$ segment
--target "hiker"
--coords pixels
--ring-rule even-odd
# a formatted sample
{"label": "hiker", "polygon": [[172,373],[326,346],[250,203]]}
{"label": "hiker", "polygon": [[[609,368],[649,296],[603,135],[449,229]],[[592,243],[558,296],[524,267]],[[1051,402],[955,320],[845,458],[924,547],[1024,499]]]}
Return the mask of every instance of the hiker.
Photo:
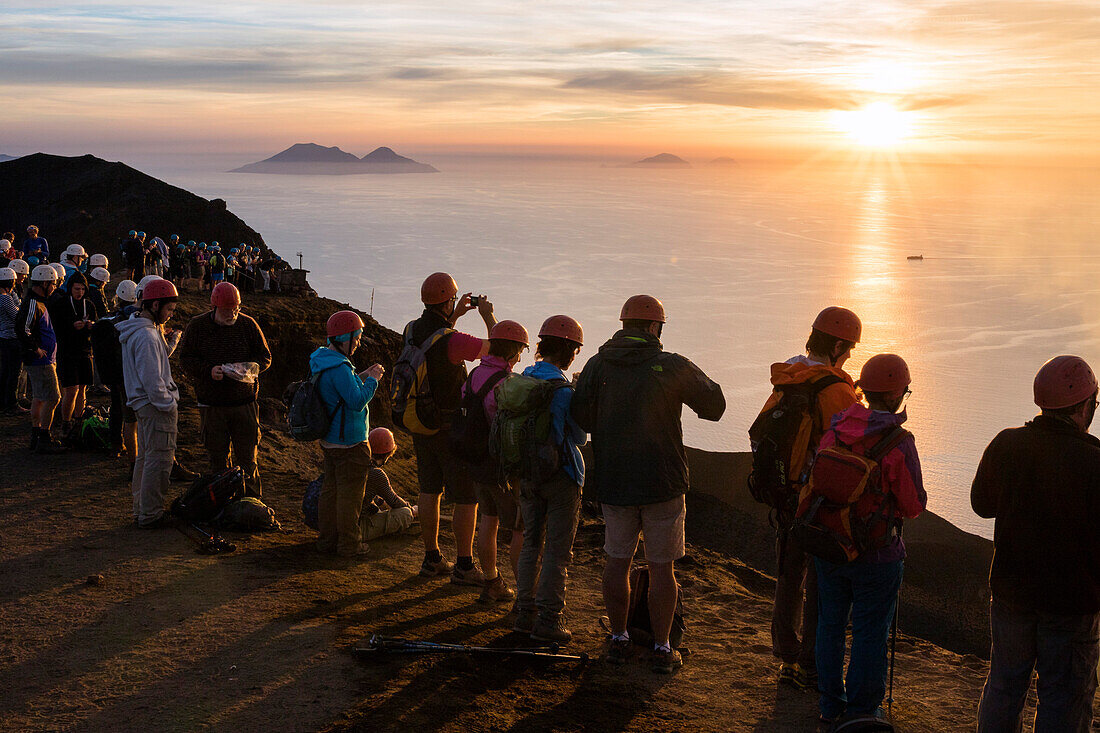
{"label": "hiker", "polygon": [[[867,529],[867,548],[852,561],[840,564],[815,556],[818,597],[818,622],[816,644],[820,721],[825,724],[860,719],[882,720],[881,704],[886,693],[888,640],[902,578],[905,548],[901,535],[901,520],[918,516],[928,503],[914,440],[911,434],[898,428],[906,419],[905,404],[910,393],[910,372],[903,358],[893,354],[877,354],[865,362],[858,383],[868,404],[856,403],[834,417],[830,428],[821,438],[813,482],[826,465],[821,458],[825,450],[835,445],[865,457],[886,440],[888,449],[878,460],[882,486],[870,487],[852,510],[849,525],[859,520]],[[847,676],[844,671],[846,631],[851,620],[852,647]]]}
{"label": "hiker", "polygon": [[46,303],[56,289],[58,277],[56,271],[48,265],[37,265],[31,273],[31,286],[21,304],[16,317],[16,335],[21,344],[25,369],[32,396],[30,416],[32,425],[30,450],[48,454],[61,452],[62,447],[50,434],[55,410],[61,399],[56,370],[57,340]]}
{"label": "hiker", "polygon": [[25,282],[31,272],[30,264],[24,259],[18,258],[10,261],[8,266],[12,269],[15,274],[15,284],[12,291],[21,298],[24,298],[25,288]]}
{"label": "hiker", "polygon": [[88,289],[85,296],[93,304],[101,317],[110,312],[105,291],[106,286],[109,284],[111,275],[108,269],[102,266],[96,266],[87,274]]}
{"label": "hiker", "polygon": [[396,451],[396,443],[391,430],[377,426],[368,433],[368,445],[371,455],[371,467],[368,472],[366,482],[365,501],[360,516],[360,528],[362,540],[368,541],[407,529],[418,518],[418,505],[411,505],[393,490],[384,466]]}
{"label": "hiker", "polygon": [[[488,354],[490,342],[453,329],[461,316],[474,309],[480,314],[488,332],[496,325],[492,303],[483,295],[477,296],[477,306],[471,292],[459,296],[456,282],[448,273],[437,272],[428,276],[421,286],[421,300],[425,307],[421,316],[407,325],[405,331],[406,350],[412,345],[425,354],[426,380],[437,410],[438,425],[431,434],[412,432],[417,465],[421,529],[425,552],[419,575],[427,577],[450,575],[451,583],[481,587],[485,577],[473,564],[473,542],[477,513],[477,496],[467,468],[451,451],[449,434],[454,415],[459,409],[461,387],[467,376],[464,362],[482,358]],[[454,564],[444,558],[439,547],[439,519],[441,498],[444,493],[455,503],[452,524],[457,557]]]}
{"label": "hiker", "polygon": [[116,326],[132,314],[136,295],[136,283],[124,279],[116,288],[117,311],[109,318],[101,318],[92,326],[91,335],[94,363],[103,381],[110,391],[111,403],[109,410],[108,422],[112,448],[117,459],[135,462],[137,452],[137,415],[127,404],[121,342]]}
{"label": "hiker", "polygon": [[212,287],[225,280],[225,275],[227,264],[226,257],[221,252],[221,248],[215,241],[210,248],[210,252],[207,262],[207,268],[209,277],[209,281]]}
{"label": "hiker", "polygon": [[14,253],[12,249],[12,242],[6,238],[0,238],[0,268],[7,268],[14,257]]}
{"label": "hiker", "polygon": [[179,340],[179,331],[165,332],[164,326],[174,313],[179,297],[174,285],[166,280],[158,279],[147,284],[143,293],[140,310],[116,325],[122,347],[124,379],[127,393],[127,405],[136,412],[138,420],[138,450],[132,476],[133,512],[136,527],[153,529],[170,524],[170,516],[165,510],[165,502],[175,461],[179,390],[172,376],[169,359]]}
{"label": "hiker", "polygon": [[587,441],[587,434],[576,423],[569,413],[574,391],[565,374],[583,345],[582,325],[570,316],[556,315],[545,320],[540,329],[535,364],[525,369],[522,375],[569,386],[554,390],[549,407],[551,420],[550,435],[553,445],[559,449],[560,467],[547,481],[521,479],[519,483],[519,499],[524,529],[523,545],[519,555],[517,578],[517,614],[513,629],[518,632],[531,634],[535,639],[566,643],[573,637],[565,624],[566,583],[578,521],[585,467],[579,448]]}
{"label": "hiker", "polygon": [[319,536],[316,544],[318,551],[349,557],[367,555],[368,549],[362,541],[360,517],[372,462],[372,452],[367,440],[369,406],[385,369],[378,363],[357,374],[351,358],[360,344],[364,323],[356,312],[344,310],[333,314],[326,323],[327,345],[316,349],[310,356],[311,379],[317,376],[316,389],[332,418],[328,433],[320,442],[324,456],[324,477],[318,507]]}
{"label": "hiker", "polygon": [[68,291],[49,301],[49,314],[57,336],[57,375],[62,392],[61,415],[63,435],[68,436],[73,428],[74,420],[82,417],[86,399],[86,390],[93,380],[91,336],[91,326],[101,315],[91,301],[85,297],[88,289],[87,278],[77,270],[70,276]]}
{"label": "hiker", "polygon": [[65,273],[62,286],[58,289],[68,292],[68,284],[73,274],[79,272],[84,273],[83,265],[87,257],[87,253],[81,245],[77,244],[70,244],[61,254],[60,262]]}
{"label": "hiker", "polygon": [[604,515],[606,563],[603,578],[603,595],[612,633],[607,660],[615,664],[625,663],[632,649],[627,624],[630,589],[629,573],[640,535],[644,533],[650,581],[648,600],[654,640],[652,670],[669,674],[682,664],[681,654],[668,643],[679,592],[673,562],[685,556],[684,531],[688,470],[681,426],[681,409],[686,404],[703,420],[718,421],[726,409],[722,389],[687,358],[663,350],[660,338],[666,318],[663,303],[649,295],[634,295],[625,302],[619,315],[623,327],[586,362],[577,383],[570,410],[577,425],[592,435],[593,467],[589,477]]}
{"label": "hiker", "polygon": [[[767,490],[762,484],[771,479],[776,485],[766,492],[776,527],[777,574],[771,626],[772,653],[780,662],[777,681],[802,689],[817,689],[817,674],[814,654],[817,623],[817,584],[813,560],[789,533],[798,498],[819,443],[832,418],[858,401],[852,378],[842,369],[861,337],[862,325],[856,314],[846,308],[831,306],[822,310],[815,319],[805,346],[807,352],[771,366],[772,392],[749,431],[754,453],[753,496]],[[790,405],[807,405],[797,411],[807,416],[800,420],[773,420],[774,411],[785,398]],[[761,444],[781,446],[779,458],[788,469],[787,475],[767,474],[768,461],[777,458],[761,448]],[[757,463],[763,463],[762,470],[756,470]]]}
{"label": "hiker", "polygon": [[18,405],[16,392],[22,367],[21,350],[19,340],[16,333],[16,325],[21,299],[15,291],[16,273],[11,267],[1,267],[0,272],[0,412],[27,412]]}
{"label": "hiker", "polygon": [[[509,547],[509,558],[514,577],[518,578],[517,567],[523,540],[523,526],[514,489],[500,474],[500,464],[488,455],[488,428],[497,412],[493,387],[512,374],[512,369],[519,361],[529,342],[527,330],[516,321],[504,320],[496,323],[489,332],[489,351],[470,372],[461,389],[463,411],[466,415],[465,425],[470,429],[471,437],[482,445],[473,447],[484,454],[484,460],[469,465],[468,470],[473,481],[481,516],[477,534],[477,552],[481,571],[485,578],[480,602],[513,601],[516,593],[506,584],[497,567],[497,537],[499,528],[503,526]],[[481,420],[468,414],[475,410],[482,410]],[[472,430],[474,423],[483,426],[484,431]]]}
{"label": "hiker", "polygon": [[[240,312],[241,298],[238,289],[230,283],[218,283],[211,293],[211,311],[192,318],[185,328],[180,348],[180,362],[191,379],[199,406],[202,437],[213,473],[237,464],[242,469],[247,496],[262,498],[262,487],[257,462],[260,436],[258,396],[259,375],[271,365],[272,356],[262,330],[253,318]],[[239,372],[248,364],[246,373]]]}
{"label": "hiker", "polygon": [[128,279],[138,282],[145,277],[145,233],[131,230],[128,239],[122,246],[122,251],[126,267],[129,271]]}
{"label": "hiker", "polygon": [[48,262],[50,254],[47,240],[39,235],[39,231],[38,227],[34,225],[27,226],[27,237],[24,241],[22,248],[25,257],[36,257],[40,265]]}
{"label": "hiker", "polygon": [[1063,354],[1045,363],[1034,378],[1033,395],[1041,413],[1023,426],[1000,431],[984,452],[971,487],[971,505],[978,516],[994,519],[994,553],[989,579],[991,594],[990,624],[992,641],[989,673],[978,705],[978,733],[1021,731],[1023,708],[1034,670],[1037,674],[1038,703],[1033,730],[1083,733],[1091,730],[1100,646],[1100,543],[1096,529],[1100,518],[1100,440],[1088,433],[1097,408],[1097,378],[1082,358]]}

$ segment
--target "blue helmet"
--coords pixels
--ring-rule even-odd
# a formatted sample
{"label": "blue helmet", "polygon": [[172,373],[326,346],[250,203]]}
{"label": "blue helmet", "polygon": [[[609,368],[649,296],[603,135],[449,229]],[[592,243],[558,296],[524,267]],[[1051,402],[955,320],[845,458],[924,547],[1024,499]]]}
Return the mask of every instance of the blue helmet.
{"label": "blue helmet", "polygon": [[170,235],[170,241],[176,241],[180,239],[179,235],[175,234],[171,234],[173,235]]}
{"label": "blue helmet", "polygon": [[219,242],[217,240],[213,240],[215,241],[212,241],[211,246],[217,247],[219,246]]}
{"label": "blue helmet", "polygon": [[135,230],[130,230],[128,233],[128,237],[133,238],[137,236],[137,231]]}
{"label": "blue helmet", "polygon": [[180,243],[177,245],[177,249],[186,249],[187,245],[184,244],[184,243]]}
{"label": "blue helmet", "polygon": [[137,237],[141,239],[145,239],[147,234],[143,231],[138,231],[136,234]]}
{"label": "blue helmet", "polygon": [[193,240],[189,240],[187,244],[188,247],[192,247],[196,245],[196,242]]}
{"label": "blue helmet", "polygon": [[211,247],[212,250],[216,252],[220,252],[221,248],[220,247],[217,243],[214,243]]}
{"label": "blue helmet", "polygon": [[199,249],[203,250],[207,249],[207,245],[205,242],[201,242],[198,246],[199,246]]}
{"label": "blue helmet", "polygon": [[232,248],[231,250],[231,254],[237,254],[239,251],[239,249],[237,248]]}

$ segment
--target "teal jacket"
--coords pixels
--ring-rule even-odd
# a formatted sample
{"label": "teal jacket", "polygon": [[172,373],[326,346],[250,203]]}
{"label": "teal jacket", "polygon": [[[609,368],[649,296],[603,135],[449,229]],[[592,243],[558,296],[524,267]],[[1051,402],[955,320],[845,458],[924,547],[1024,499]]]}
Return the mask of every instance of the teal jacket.
{"label": "teal jacket", "polygon": [[363,381],[359,378],[353,365],[347,357],[327,347],[320,347],[310,355],[310,368],[311,376],[322,373],[317,382],[317,388],[323,401],[333,415],[332,425],[323,441],[339,445],[356,445],[365,441],[369,428],[369,414],[368,405],[378,386],[378,381],[370,377]]}

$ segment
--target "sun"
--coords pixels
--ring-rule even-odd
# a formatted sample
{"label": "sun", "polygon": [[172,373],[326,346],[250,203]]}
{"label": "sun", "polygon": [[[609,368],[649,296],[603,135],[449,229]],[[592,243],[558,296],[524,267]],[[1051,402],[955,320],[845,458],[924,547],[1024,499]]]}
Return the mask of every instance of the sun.
{"label": "sun", "polygon": [[901,143],[912,135],[914,118],[914,113],[898,110],[886,102],[874,102],[858,110],[833,112],[833,122],[837,129],[845,133],[858,144],[869,147],[884,147]]}

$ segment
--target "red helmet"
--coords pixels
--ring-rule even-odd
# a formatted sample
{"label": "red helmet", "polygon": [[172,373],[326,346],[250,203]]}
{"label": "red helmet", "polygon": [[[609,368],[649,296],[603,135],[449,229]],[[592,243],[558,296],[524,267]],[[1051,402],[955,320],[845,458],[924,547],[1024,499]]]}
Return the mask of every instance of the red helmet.
{"label": "red helmet", "polygon": [[860,319],[851,310],[837,306],[830,306],[820,312],[813,323],[813,328],[831,336],[856,343],[860,341],[862,326]]}
{"label": "red helmet", "polygon": [[636,295],[630,297],[623,305],[620,315],[620,320],[644,320],[665,323],[666,319],[663,304],[653,296],[645,295]]}
{"label": "red helmet", "polygon": [[395,450],[396,445],[393,433],[388,429],[384,427],[376,427],[370,431],[367,438],[370,451],[373,455],[387,455]]}
{"label": "red helmet", "polygon": [[364,323],[358,314],[349,310],[345,310],[334,313],[327,321],[326,330],[327,338],[334,338],[355,332],[364,328]]}
{"label": "red helmet", "polygon": [[1044,364],[1035,376],[1033,385],[1034,401],[1042,409],[1056,409],[1073,406],[1097,393],[1098,383],[1093,371],[1085,361],[1078,356],[1062,355],[1053,358]]}
{"label": "red helmet", "polygon": [[862,368],[858,385],[866,392],[893,393],[903,390],[911,383],[910,371],[905,361],[899,356],[895,354],[877,354],[869,359]]}
{"label": "red helmet", "polygon": [[427,305],[435,305],[444,303],[455,297],[458,292],[457,284],[451,275],[441,272],[437,272],[428,276],[422,284],[421,293],[422,302]]}
{"label": "red helmet", "polygon": [[159,279],[151,282],[146,285],[142,292],[142,301],[147,302],[161,300],[173,301],[178,299],[178,292],[174,284],[167,280]]}
{"label": "red helmet", "polygon": [[489,336],[490,340],[497,339],[509,340],[520,343],[526,346],[530,343],[528,333],[524,327],[516,321],[508,320],[504,320],[495,324],[491,330]]}
{"label": "red helmet", "polygon": [[215,307],[235,307],[241,305],[241,297],[239,291],[236,286],[231,283],[222,281],[218,283],[213,289],[211,293],[211,304]]}
{"label": "red helmet", "polygon": [[553,336],[569,340],[579,344],[583,344],[583,331],[580,323],[571,317],[564,315],[555,315],[548,318],[542,325],[539,332],[539,337],[548,336]]}

